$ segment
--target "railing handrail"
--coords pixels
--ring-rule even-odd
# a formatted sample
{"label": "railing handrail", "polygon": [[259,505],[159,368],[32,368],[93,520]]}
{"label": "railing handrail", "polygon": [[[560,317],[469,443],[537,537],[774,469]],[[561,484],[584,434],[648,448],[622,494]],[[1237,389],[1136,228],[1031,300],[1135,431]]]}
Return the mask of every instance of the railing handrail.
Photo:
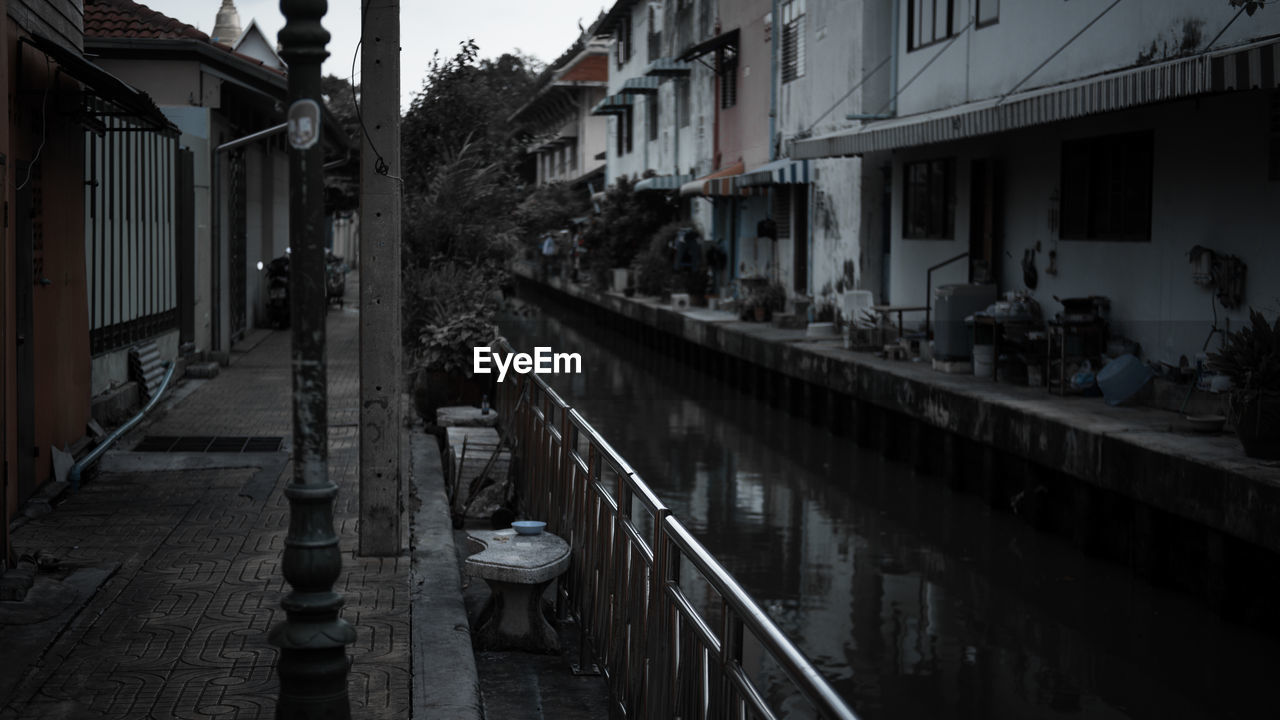
{"label": "railing handrail", "polygon": [[[611,626],[605,638],[588,622],[617,609],[599,606],[632,579],[617,564],[638,541],[645,567],[653,573],[640,582],[650,591],[631,589],[632,593],[667,597],[680,617],[695,626],[716,652],[721,679],[742,691],[736,702],[745,707],[748,701],[769,717],[773,715],[733,654],[741,652],[741,639],[725,647],[726,638],[740,637],[737,629],[730,633],[731,617],[750,633],[822,717],[857,720],[852,710],[736,579],[666,506],[634,469],[577,409],[563,399],[543,378],[533,374],[516,376],[510,390],[499,390],[500,415],[513,429],[519,454],[538,450],[542,455],[520,458],[530,484],[561,483],[526,500],[545,512],[551,531],[564,532],[558,525],[560,514],[582,509],[578,504],[568,509],[536,506],[550,497],[563,500],[576,491],[581,494],[571,501],[589,500],[594,487],[608,506],[616,505],[611,527],[615,533],[604,549],[614,562],[588,578],[592,567],[569,571],[578,579],[578,586],[562,590],[562,595],[591,594],[591,598],[569,597],[572,602],[584,605],[577,608],[584,642],[608,646],[606,655],[636,651],[630,644],[619,643],[614,635],[628,631],[648,633],[660,647],[641,648],[644,678],[641,682],[612,676],[627,668],[610,667],[609,657],[597,658],[614,687],[621,686],[624,692],[646,684],[652,694],[655,681],[670,694],[671,675],[679,675],[680,663],[705,663],[705,658],[673,657],[674,668],[661,667],[655,655],[674,652],[661,638],[670,621],[656,607],[644,606],[653,617],[631,618],[628,614],[622,628]],[[669,574],[685,558],[722,601],[722,638],[717,639],[705,616],[696,610],[680,586],[678,568],[673,579]],[[587,544],[588,534],[602,532],[598,517],[591,527],[580,517],[569,540],[575,564],[596,558],[603,548]],[[652,547],[632,521],[630,501],[636,497],[654,517]],[[636,707],[648,709],[646,715],[660,717],[653,708],[672,698],[626,697],[615,703],[629,718]],[[620,480],[617,488],[606,488],[601,478],[603,463],[609,464]],[[542,424],[521,422],[514,404],[505,401],[517,396],[526,402],[523,412]],[[577,475],[565,476],[586,467],[585,487],[575,486]],[[668,544],[679,552],[674,566],[666,556]],[[583,459],[577,446],[586,438],[589,456]],[[543,407],[559,412],[560,428]],[[510,345],[501,339],[504,352],[512,352]],[[616,540],[625,536],[627,545],[619,547]],[[550,404],[541,406],[534,393]],[[632,621],[642,626],[638,631],[630,625]],[[630,668],[629,657],[621,662]]]}

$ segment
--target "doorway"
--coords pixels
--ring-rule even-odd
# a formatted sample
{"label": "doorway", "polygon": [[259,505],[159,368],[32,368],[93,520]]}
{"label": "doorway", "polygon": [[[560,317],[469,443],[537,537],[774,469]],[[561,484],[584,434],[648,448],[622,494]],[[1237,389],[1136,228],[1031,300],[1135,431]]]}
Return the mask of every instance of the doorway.
{"label": "doorway", "polygon": [[984,158],[971,160],[969,258],[969,282],[974,283],[997,283],[1000,276],[1003,241],[1003,164],[999,158]]}

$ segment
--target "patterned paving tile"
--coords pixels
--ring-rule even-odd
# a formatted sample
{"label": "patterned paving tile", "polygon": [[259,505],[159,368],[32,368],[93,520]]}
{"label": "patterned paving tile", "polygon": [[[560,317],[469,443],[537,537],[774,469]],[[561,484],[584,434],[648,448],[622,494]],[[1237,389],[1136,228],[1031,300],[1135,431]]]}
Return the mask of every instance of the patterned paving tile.
{"label": "patterned paving tile", "polygon": [[[285,616],[278,606],[287,589],[279,570],[289,506],[281,491],[292,470],[288,465],[268,498],[254,501],[237,493],[258,472],[253,468],[101,475],[51,513],[20,528],[12,538],[19,553],[48,548],[71,566],[113,561],[122,564],[42,658],[31,658],[27,676],[10,698],[0,698],[0,718],[93,717],[148,718],[258,718],[272,715],[278,685],[273,670],[277,652],[266,643],[266,631]],[[410,704],[408,559],[355,557],[358,478],[356,315],[330,313],[330,474],[340,488],[334,519],[342,540],[344,570],[335,588],[345,596],[344,617],[358,628],[348,685],[354,714],[372,718],[407,718]],[[289,334],[275,333],[217,377],[190,395],[151,427],[146,434],[291,435]]]}

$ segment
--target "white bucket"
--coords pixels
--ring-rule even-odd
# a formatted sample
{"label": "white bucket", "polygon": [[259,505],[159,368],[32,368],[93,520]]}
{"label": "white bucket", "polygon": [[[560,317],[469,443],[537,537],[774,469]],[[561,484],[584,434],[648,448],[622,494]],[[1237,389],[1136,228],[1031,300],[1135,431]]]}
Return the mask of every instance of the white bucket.
{"label": "white bucket", "polygon": [[994,345],[979,345],[973,346],[973,352],[972,356],[973,364],[973,368],[975,376],[989,378],[993,376],[994,364]]}

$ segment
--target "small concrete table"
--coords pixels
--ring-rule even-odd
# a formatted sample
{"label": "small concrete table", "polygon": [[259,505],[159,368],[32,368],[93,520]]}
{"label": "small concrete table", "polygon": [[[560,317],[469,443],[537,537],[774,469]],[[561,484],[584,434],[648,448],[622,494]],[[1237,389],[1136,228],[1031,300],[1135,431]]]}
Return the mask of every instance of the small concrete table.
{"label": "small concrete table", "polygon": [[483,649],[515,649],[552,653],[559,650],[558,635],[545,619],[542,609],[542,596],[547,585],[567,570],[570,558],[569,545],[555,534],[545,532],[531,536],[518,535],[513,529],[491,531],[479,530],[469,531],[468,538],[485,548],[463,561],[466,575],[484,579],[491,589],[491,596],[479,618],[479,628],[476,635],[478,646]]}

